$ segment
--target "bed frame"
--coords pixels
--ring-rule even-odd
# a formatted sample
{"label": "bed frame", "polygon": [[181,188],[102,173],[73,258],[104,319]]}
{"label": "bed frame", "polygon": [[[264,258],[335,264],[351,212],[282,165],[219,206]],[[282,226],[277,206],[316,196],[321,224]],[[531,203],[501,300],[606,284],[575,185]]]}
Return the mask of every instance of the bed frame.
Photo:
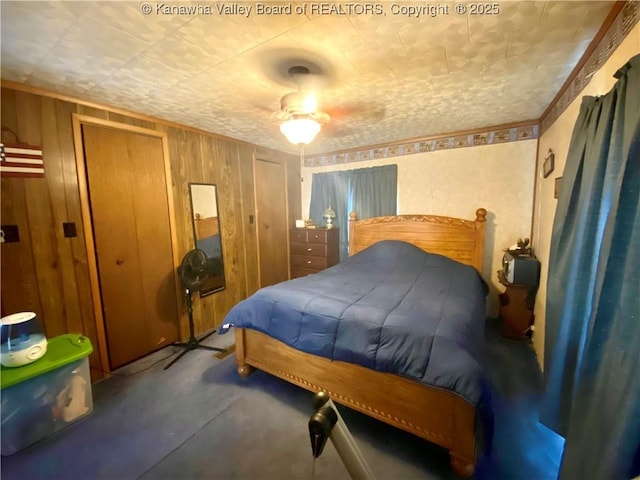
{"label": "bed frame", "polygon": [[[460,397],[444,389],[424,385],[393,374],[379,372],[354,364],[331,360],[299,351],[262,333],[249,329],[235,328],[236,358],[239,375],[247,377],[255,367],[313,392],[324,391],[335,401],[446,448],[449,452],[451,467],[458,476],[468,478],[474,473],[476,461],[476,408]],[[427,215],[400,215],[357,220],[354,212],[349,218],[350,256],[380,240],[391,239],[404,240],[432,253],[439,253],[474,267],[482,273],[482,266],[486,209],[478,208],[475,220]]]}

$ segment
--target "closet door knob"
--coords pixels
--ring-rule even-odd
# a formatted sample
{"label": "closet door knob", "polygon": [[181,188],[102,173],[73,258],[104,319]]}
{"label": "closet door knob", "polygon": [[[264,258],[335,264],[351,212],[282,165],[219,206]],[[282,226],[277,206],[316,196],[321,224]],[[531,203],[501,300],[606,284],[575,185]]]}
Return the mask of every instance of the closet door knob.
{"label": "closet door knob", "polygon": [[116,259],[116,265],[120,266],[121,265],[125,262],[124,261],[123,259]]}

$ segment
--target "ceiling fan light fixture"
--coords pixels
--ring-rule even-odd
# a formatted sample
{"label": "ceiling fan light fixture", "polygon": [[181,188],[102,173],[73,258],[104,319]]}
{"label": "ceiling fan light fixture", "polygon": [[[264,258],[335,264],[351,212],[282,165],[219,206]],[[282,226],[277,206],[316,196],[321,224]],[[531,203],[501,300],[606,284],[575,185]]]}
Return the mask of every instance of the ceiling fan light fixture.
{"label": "ceiling fan light fixture", "polygon": [[316,99],[314,95],[313,94],[309,94],[305,96],[303,103],[303,108],[306,114],[307,113],[312,113],[317,111],[318,107]]}
{"label": "ceiling fan light fixture", "polygon": [[293,118],[283,122],[280,126],[280,131],[284,134],[288,141],[295,145],[307,145],[312,141],[321,129],[320,123],[310,118]]}

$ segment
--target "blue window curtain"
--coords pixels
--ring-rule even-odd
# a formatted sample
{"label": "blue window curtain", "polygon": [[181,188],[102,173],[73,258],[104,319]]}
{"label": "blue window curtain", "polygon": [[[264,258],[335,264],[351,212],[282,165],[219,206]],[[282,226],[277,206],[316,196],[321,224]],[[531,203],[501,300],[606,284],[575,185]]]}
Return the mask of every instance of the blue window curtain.
{"label": "blue window curtain", "polygon": [[397,211],[397,164],[362,169],[313,174],[309,217],[318,225],[322,225],[326,222],[323,217],[324,211],[330,206],[335,210],[336,214],[334,225],[340,228],[340,259],[348,257],[348,219],[350,211],[355,211],[359,218],[367,218],[385,215],[395,215]]}
{"label": "blue window curtain", "polygon": [[354,170],[350,172],[350,188],[349,211],[356,211],[358,218],[369,218],[379,216],[392,215],[396,215],[397,211],[397,165],[389,165],[385,166]]}
{"label": "blue window curtain", "polygon": [[546,390],[541,411],[541,421],[565,437],[565,447],[559,475],[560,479],[629,479],[640,474],[640,192],[640,54],[616,72],[617,83],[609,93],[601,97],[585,97],[572,135],[552,232],[547,289],[545,343]]}
{"label": "blue window curtain", "polygon": [[317,225],[324,225],[325,221],[323,215],[327,208],[332,207],[336,214],[333,224],[340,229],[340,245],[341,259],[344,245],[348,246],[346,233],[348,226],[348,214],[346,213],[348,209],[348,198],[349,176],[348,172],[342,171],[337,172],[317,173],[312,175],[312,183],[309,218]]}

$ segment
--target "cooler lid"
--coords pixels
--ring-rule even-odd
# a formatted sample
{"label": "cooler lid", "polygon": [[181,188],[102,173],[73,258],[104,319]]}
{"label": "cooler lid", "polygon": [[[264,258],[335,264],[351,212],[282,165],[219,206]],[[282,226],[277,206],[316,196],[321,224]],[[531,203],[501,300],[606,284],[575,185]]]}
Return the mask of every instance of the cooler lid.
{"label": "cooler lid", "polygon": [[51,371],[88,356],[93,350],[90,340],[85,336],[77,334],[64,334],[47,340],[47,350],[44,356],[32,363],[19,367],[7,367],[1,366],[0,373],[0,389],[4,389]]}

